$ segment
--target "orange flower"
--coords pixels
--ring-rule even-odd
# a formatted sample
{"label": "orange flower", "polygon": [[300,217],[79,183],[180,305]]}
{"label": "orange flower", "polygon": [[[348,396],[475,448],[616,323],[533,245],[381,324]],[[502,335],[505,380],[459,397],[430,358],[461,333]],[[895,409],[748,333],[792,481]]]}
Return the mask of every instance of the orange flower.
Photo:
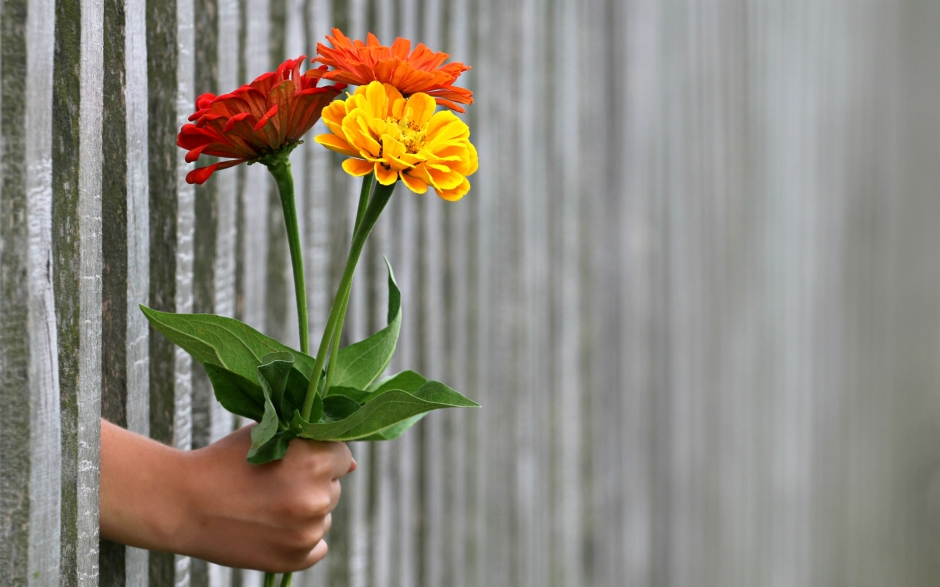
{"label": "orange flower", "polygon": [[286,61],[274,72],[268,72],[229,94],[218,96],[209,93],[199,96],[196,101],[197,111],[188,118],[196,124],[185,124],[178,135],[177,145],[188,150],[185,160],[192,163],[202,154],[230,159],[191,171],[185,178],[188,183],[202,184],[217,170],[228,168],[244,162],[254,162],[292,150],[320,117],[322,109],[347,86],[343,82],[330,86],[316,87],[325,72],[326,66],[300,73],[299,69],[306,56],[301,56],[296,59]]}
{"label": "orange flower", "polygon": [[434,53],[422,43],[409,55],[411,41],[397,37],[391,47],[382,46],[379,41],[372,33],[368,33],[366,45],[358,40],[352,41],[338,29],[333,28],[333,36],[326,36],[334,48],[327,47],[321,43],[317,44],[318,57],[313,60],[335,68],[323,74],[323,78],[361,86],[374,81],[390,84],[396,88],[406,97],[419,92],[429,94],[440,105],[462,113],[464,109],[457,104],[473,104],[472,91],[452,85],[462,73],[471,67],[455,62],[441,66],[450,55],[442,52]]}

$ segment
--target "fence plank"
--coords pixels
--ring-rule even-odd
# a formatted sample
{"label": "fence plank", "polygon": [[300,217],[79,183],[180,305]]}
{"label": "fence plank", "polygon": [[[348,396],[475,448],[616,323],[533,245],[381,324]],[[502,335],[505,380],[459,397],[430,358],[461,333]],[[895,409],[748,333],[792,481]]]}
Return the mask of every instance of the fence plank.
{"label": "fence plank", "polygon": [[[184,153],[174,144],[178,129],[186,122],[194,103],[193,88],[194,77],[193,10],[192,0],[147,3],[149,112],[150,260],[150,302],[155,309],[183,313],[191,312],[193,300],[193,248],[194,188],[185,183],[185,174],[192,166],[184,161]],[[187,449],[191,447],[192,360],[189,355],[161,336],[151,335],[150,342],[150,436],[175,448]],[[150,585],[174,584],[184,587],[189,583],[190,561],[188,557],[163,553],[151,553],[149,571]]]}

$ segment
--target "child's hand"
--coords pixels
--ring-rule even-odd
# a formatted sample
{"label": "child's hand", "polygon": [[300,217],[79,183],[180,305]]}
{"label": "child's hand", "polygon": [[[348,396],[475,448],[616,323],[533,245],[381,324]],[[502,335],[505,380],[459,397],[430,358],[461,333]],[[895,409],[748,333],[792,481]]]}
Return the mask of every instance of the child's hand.
{"label": "child's hand", "polygon": [[101,446],[101,502],[100,527],[102,537],[138,547],[189,555],[223,565],[274,572],[287,572],[308,568],[324,557],[328,547],[322,539],[330,525],[330,513],[336,506],[340,496],[340,478],[357,467],[344,443],[323,443],[294,439],[283,460],[263,465],[251,465],[244,459],[250,446],[250,428],[243,428],[200,451],[178,451],[102,421]]}

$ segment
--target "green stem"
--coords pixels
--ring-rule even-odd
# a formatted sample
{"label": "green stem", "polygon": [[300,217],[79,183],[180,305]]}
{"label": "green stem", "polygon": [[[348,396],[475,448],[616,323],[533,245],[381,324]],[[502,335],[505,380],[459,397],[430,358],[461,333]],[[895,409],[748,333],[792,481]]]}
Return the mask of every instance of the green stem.
{"label": "green stem", "polygon": [[294,195],[294,188],[290,162],[287,157],[283,157],[274,164],[267,167],[277,183],[282,205],[289,245],[292,266],[297,309],[301,352],[310,355],[309,342],[307,307],[305,289],[305,280],[297,214]]}
{"label": "green stem", "polygon": [[292,580],[292,573],[285,573],[282,577],[281,584],[280,582],[280,587],[290,587]]}
{"label": "green stem", "polygon": [[336,327],[340,320],[340,314],[344,306],[344,300],[348,297],[354,272],[362,251],[364,244],[381,213],[391,197],[395,184],[387,185],[377,184],[374,192],[362,217],[359,227],[355,232],[347,260],[321,341],[317,351],[315,363],[301,414],[305,420],[309,420],[310,415],[321,377],[327,351]]}
{"label": "green stem", "polygon": [[265,573],[263,587],[274,587],[275,579],[275,573]]}
{"label": "green stem", "polygon": [[[337,324],[332,335],[332,346],[328,365],[326,373],[326,379],[323,390],[323,397],[327,396],[331,387],[338,352],[351,290],[344,297]],[[359,199],[353,233],[354,236],[360,225],[368,205],[373,182],[373,175],[368,175],[364,177]]]}

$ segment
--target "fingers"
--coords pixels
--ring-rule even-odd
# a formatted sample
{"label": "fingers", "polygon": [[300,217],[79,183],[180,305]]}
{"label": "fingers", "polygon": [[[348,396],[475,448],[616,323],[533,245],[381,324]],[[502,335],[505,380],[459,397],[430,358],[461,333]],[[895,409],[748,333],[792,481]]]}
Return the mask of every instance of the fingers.
{"label": "fingers", "polygon": [[336,480],[341,478],[354,469],[353,461],[350,449],[345,443],[339,442],[330,443],[333,459],[332,479]]}
{"label": "fingers", "polygon": [[337,506],[341,496],[341,485],[339,480],[335,479],[331,481],[330,490],[330,512],[332,512]]}
{"label": "fingers", "polygon": [[321,540],[311,551],[301,567],[296,570],[304,570],[313,566],[324,558],[327,554],[328,550],[328,546],[326,540]]}

